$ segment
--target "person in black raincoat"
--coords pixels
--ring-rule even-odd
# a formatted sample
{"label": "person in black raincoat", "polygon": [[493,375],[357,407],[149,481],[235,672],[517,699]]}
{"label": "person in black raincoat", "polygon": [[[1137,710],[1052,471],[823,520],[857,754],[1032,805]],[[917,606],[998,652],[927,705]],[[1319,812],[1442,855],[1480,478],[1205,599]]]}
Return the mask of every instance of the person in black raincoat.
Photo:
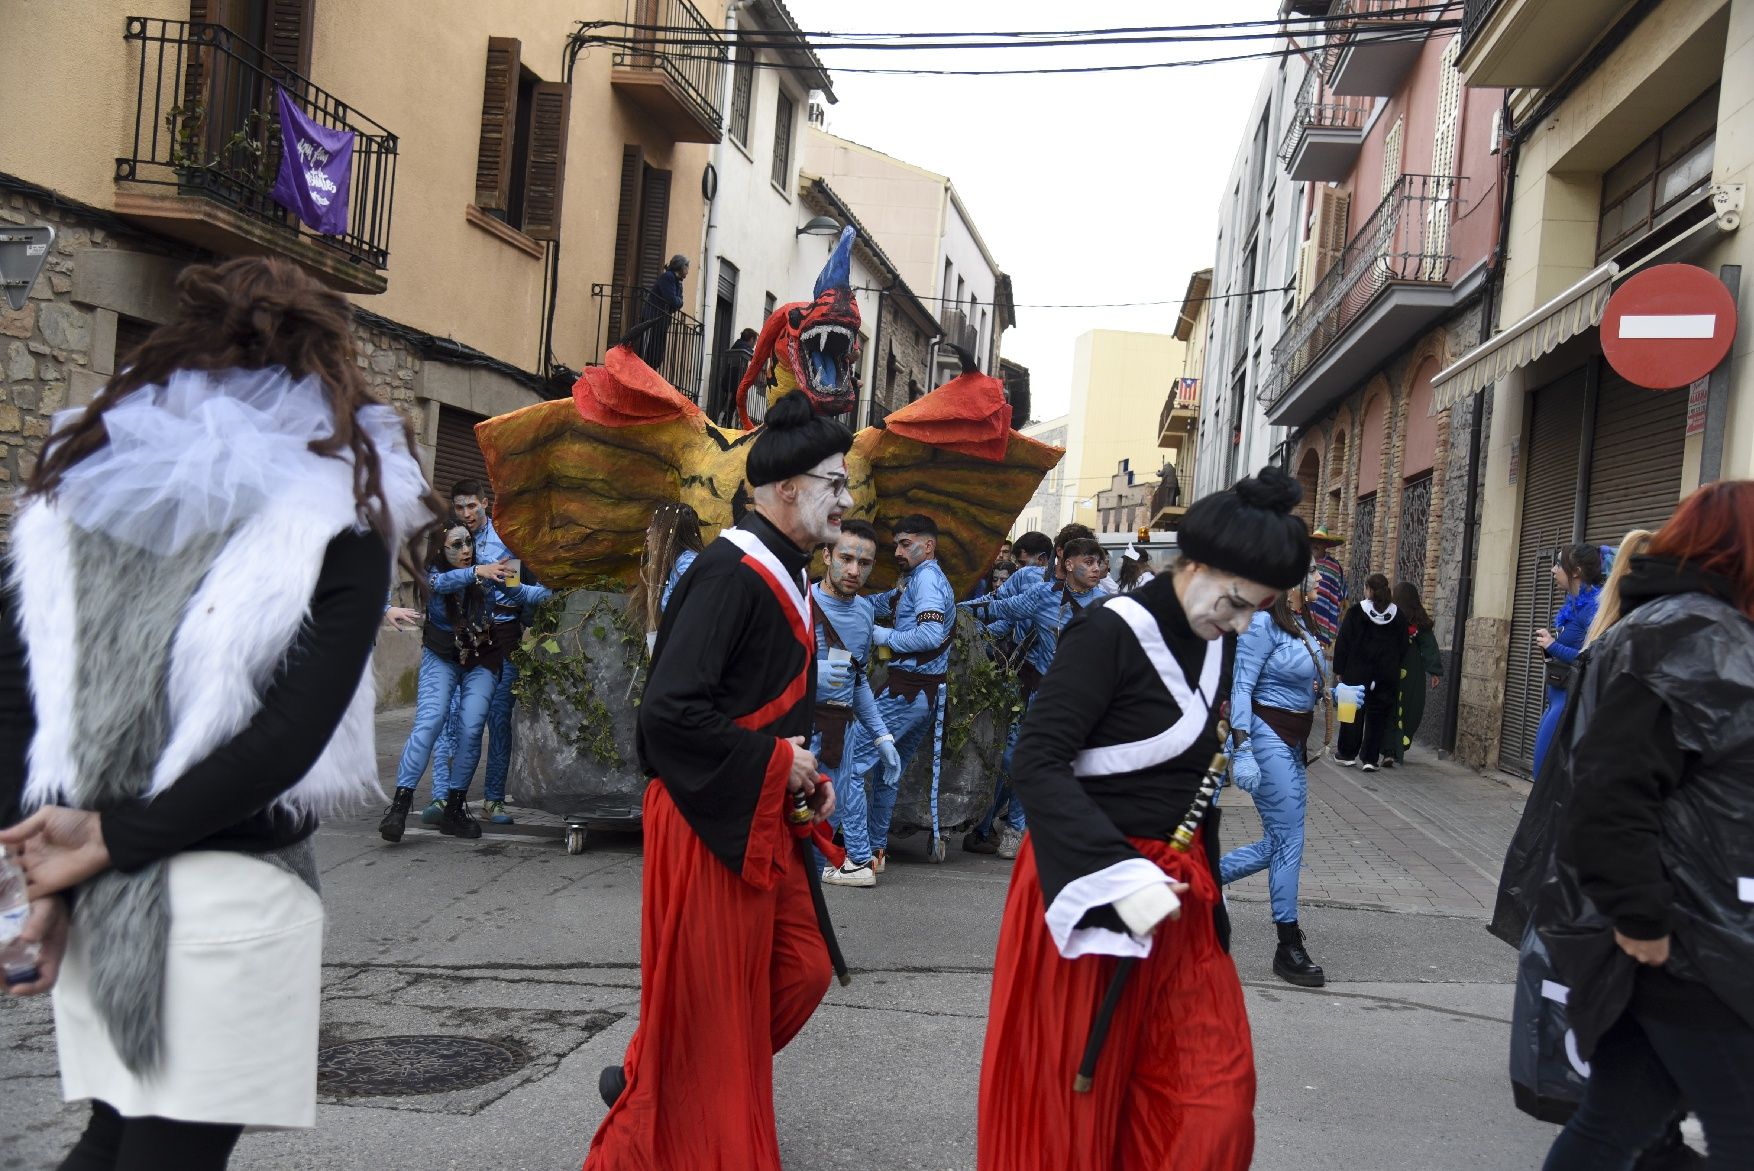
{"label": "person in black raincoat", "polygon": [[1578,696],[1570,746],[1571,793],[1560,819],[1556,874],[1539,891],[1534,922],[1558,973],[1571,990],[1566,1005],[1579,1054],[1591,1064],[1583,1101],[1550,1152],[1545,1171],[1625,1169],[1660,1135],[1683,1098],[1702,1120],[1712,1166],[1754,1167],[1754,980],[1754,759],[1754,481],[1710,484],[1686,500],[1620,584],[1626,616],[1597,642]]}

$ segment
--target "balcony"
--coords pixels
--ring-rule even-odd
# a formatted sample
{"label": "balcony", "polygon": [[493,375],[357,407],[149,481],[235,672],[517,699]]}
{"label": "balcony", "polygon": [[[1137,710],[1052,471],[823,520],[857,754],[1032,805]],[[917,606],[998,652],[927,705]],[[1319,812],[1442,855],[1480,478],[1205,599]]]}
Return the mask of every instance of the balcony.
{"label": "balcony", "polygon": [[1199,400],[1199,378],[1177,378],[1160,414],[1158,447],[1180,447],[1184,445],[1187,437],[1197,419]]}
{"label": "balcony", "polygon": [[1359,154],[1365,135],[1365,127],[1374,106],[1374,98],[1324,93],[1318,84],[1319,74],[1312,70],[1306,77],[1280,149],[1280,159],[1291,179],[1299,181],[1340,181],[1348,176]]}
{"label": "balcony", "polygon": [[688,0],[627,0],[625,23],[633,47],[617,51],[612,60],[611,85],[651,115],[676,142],[713,143],[720,142],[725,76],[729,59],[723,37]]}
{"label": "balcony", "polygon": [[1147,511],[1150,518],[1149,527],[1158,530],[1174,530],[1178,528],[1180,519],[1193,500],[1193,469],[1191,459],[1186,459],[1184,467],[1172,465],[1165,467],[1163,476],[1151,495]]}
{"label": "balcony", "polygon": [[969,321],[967,314],[961,309],[947,308],[940,311],[939,321],[943,336],[940,352],[948,358],[952,346],[967,350],[974,358],[978,366],[982,364],[982,356],[979,352],[978,330],[975,324]]}
{"label": "balcony", "polygon": [[699,403],[702,379],[704,330],[701,322],[682,310],[665,315],[659,306],[648,312],[649,297],[645,289],[596,283],[591,286],[596,320],[592,363],[601,363],[608,350],[625,342],[680,393]]}
{"label": "balcony", "polygon": [[1557,83],[1626,6],[1622,0],[1465,0],[1457,67],[1469,87],[1542,87]]}
{"label": "balcony", "polygon": [[1393,96],[1418,57],[1428,36],[1425,26],[1434,14],[1427,9],[1408,6],[1404,0],[1341,0],[1333,9],[1330,28],[1327,82],[1330,93],[1346,96]]}
{"label": "balcony", "polygon": [[[384,292],[398,144],[397,135],[287,68],[221,25],[129,16],[123,39],[139,46],[133,138],[127,153],[115,159],[115,212],[167,235],[223,255],[278,253],[293,259],[339,289],[356,293]],[[272,198],[283,150],[275,91],[282,88],[301,111],[320,126],[354,133],[346,228],[339,235],[318,235]]]}
{"label": "balcony", "polygon": [[1455,292],[1447,277],[1453,260],[1448,244],[1460,180],[1450,176],[1403,175],[1314,286],[1272,351],[1272,375],[1261,387],[1260,398],[1272,425],[1302,426],[1316,419],[1327,406],[1352,389],[1420,331],[1454,307]]}

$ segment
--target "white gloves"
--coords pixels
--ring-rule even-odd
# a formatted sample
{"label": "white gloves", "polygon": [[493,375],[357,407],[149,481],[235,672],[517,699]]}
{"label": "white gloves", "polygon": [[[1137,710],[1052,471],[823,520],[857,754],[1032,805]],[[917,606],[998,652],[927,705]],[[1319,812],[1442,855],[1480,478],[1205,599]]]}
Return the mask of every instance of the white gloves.
{"label": "white gloves", "polygon": [[892,735],[886,734],[875,741],[882,767],[882,777],[884,785],[894,785],[898,783],[902,772],[902,763]]}

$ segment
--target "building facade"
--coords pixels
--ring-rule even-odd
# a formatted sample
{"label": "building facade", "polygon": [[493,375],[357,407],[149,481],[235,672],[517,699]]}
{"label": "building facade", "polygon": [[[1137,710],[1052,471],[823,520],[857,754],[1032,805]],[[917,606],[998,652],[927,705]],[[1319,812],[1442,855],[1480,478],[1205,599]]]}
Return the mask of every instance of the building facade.
{"label": "building facade", "polygon": [[1547,571],[1559,548],[1576,540],[1612,546],[1630,529],[1659,527],[1684,495],[1713,478],[1754,476],[1754,381],[1745,329],[1718,370],[1695,386],[1659,391],[1633,386],[1603,360],[1599,325],[1607,299],[1628,277],[1662,263],[1698,265],[1739,295],[1754,248],[1738,231],[1754,148],[1754,4],[1741,0],[1665,0],[1661,2],[1468,0],[1456,63],[1468,86],[1504,93],[1492,101],[1503,129],[1503,175],[1511,193],[1489,335],[1480,345],[1455,349],[1436,382],[1439,409],[1480,419],[1486,428],[1477,544],[1471,565],[1472,605],[1466,631],[1458,754],[1473,764],[1526,773],[1541,709],[1541,662],[1532,638],[1558,607]]}
{"label": "building facade", "polygon": [[961,369],[953,347],[968,349],[982,372],[999,376],[1002,333],[1016,322],[1010,282],[993,258],[951,179],[811,126],[805,145],[805,166],[841,193],[876,237],[882,239],[910,288],[937,311],[941,337],[934,351],[934,376],[926,391],[953,377]]}
{"label": "building facade", "polygon": [[[1074,491],[1068,460],[1063,457],[1044,477],[1012,526],[1012,537],[1031,531],[1042,531],[1051,537],[1066,523],[1071,522],[1069,493]],[[1024,434],[1045,444],[1064,448],[1068,445],[1069,416],[1059,417],[1030,424],[1021,429]]]}
{"label": "building facade", "polygon": [[1153,529],[1174,530],[1194,498],[1200,404],[1213,269],[1207,268],[1191,274],[1176,320],[1172,336],[1184,345],[1182,368],[1172,380],[1159,414],[1157,441],[1166,461],[1149,503],[1149,523]]}

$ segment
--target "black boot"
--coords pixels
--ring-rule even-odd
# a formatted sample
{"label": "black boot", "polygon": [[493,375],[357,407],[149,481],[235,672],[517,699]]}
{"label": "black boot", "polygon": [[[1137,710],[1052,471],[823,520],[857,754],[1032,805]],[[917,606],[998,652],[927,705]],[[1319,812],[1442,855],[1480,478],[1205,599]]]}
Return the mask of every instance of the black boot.
{"label": "black boot", "polygon": [[387,842],[395,843],[401,840],[404,834],[405,824],[415,793],[414,788],[396,788],[393,798],[378,827],[380,835]]}
{"label": "black boot", "polygon": [[612,1107],[626,1090],[627,1082],[625,1071],[621,1065],[606,1067],[601,1071],[599,1081],[599,1093],[606,1106]]}
{"label": "black boot", "polygon": [[1275,924],[1278,934],[1279,944],[1274,957],[1273,968],[1276,975],[1292,984],[1307,987],[1322,987],[1326,981],[1322,968],[1315,964],[1304,948],[1303,935],[1297,923],[1293,922]]}
{"label": "black boot", "polygon": [[442,834],[470,839],[478,839],[481,835],[481,827],[471,813],[466,803],[466,792],[459,790],[448,793],[444,812],[438,828]]}

